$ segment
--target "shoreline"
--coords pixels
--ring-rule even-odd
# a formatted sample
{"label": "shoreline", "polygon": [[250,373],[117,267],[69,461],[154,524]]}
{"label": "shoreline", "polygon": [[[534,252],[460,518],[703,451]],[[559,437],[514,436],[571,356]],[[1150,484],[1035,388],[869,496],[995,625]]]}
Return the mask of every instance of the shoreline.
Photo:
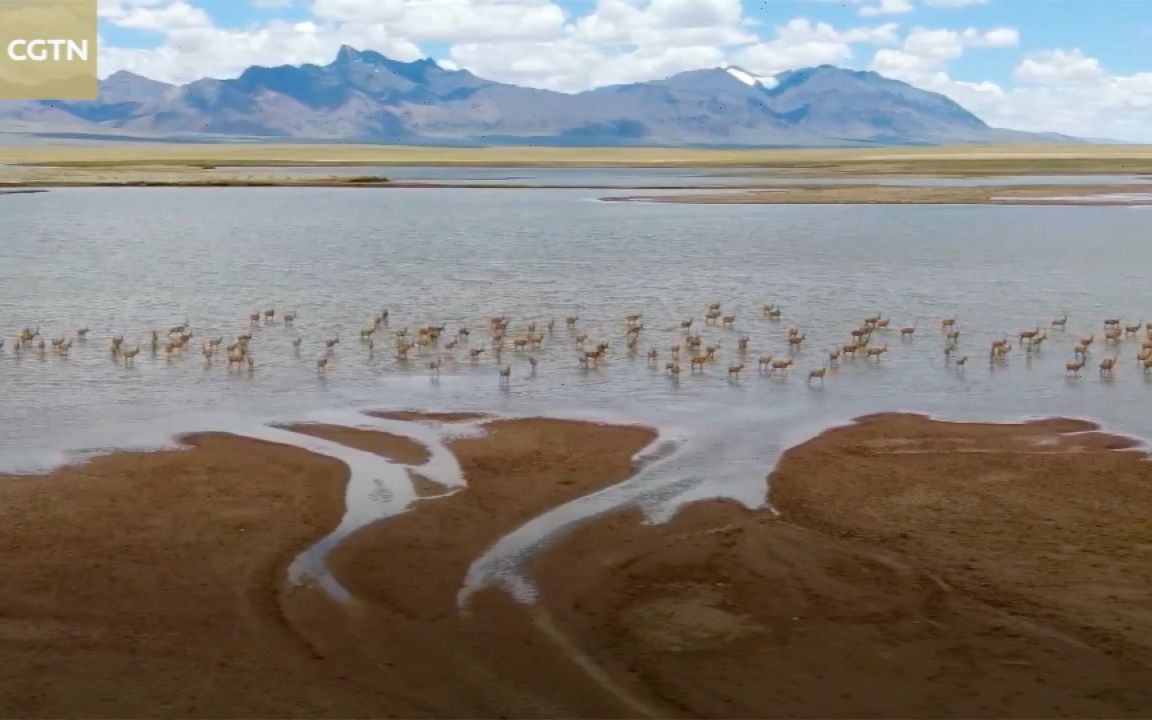
{"label": "shoreline", "polygon": [[0,195],[45,193],[55,189],[144,189],[151,188],[216,189],[225,188],[244,189],[265,188],[393,190],[536,190],[657,191],[669,193],[665,195],[611,195],[595,198],[602,202],[684,205],[961,205],[1010,207],[1071,206],[1109,207],[1135,207],[1152,206],[1152,184],[1080,186],[1052,184],[961,187],[878,185],[797,185],[792,187],[615,185],[584,185],[378,181],[367,182],[351,179],[268,178],[251,180],[30,181],[6,183]]}
{"label": "shoreline", "polygon": [[714,205],[941,205],[1028,206],[1106,206],[1127,207],[1152,205],[1152,185],[1064,185],[1051,184],[960,187],[874,185],[843,185],[801,186],[748,191],[739,189],[726,192],[704,192],[650,196],[637,195],[599,198],[606,202],[636,202],[660,204]]}
{"label": "shoreline", "polygon": [[[62,467],[42,476],[0,476],[0,567],[9,580],[0,595],[0,716],[424,716],[712,717],[944,716],[951,717],[1146,716],[1152,707],[1152,565],[1140,547],[1152,548],[1152,470],[1142,441],[1106,432],[1096,422],[1060,417],[1004,423],[950,422],[902,412],[862,416],[785,450],[763,486],[779,515],[721,500],[692,501],[663,525],[646,525],[634,508],[611,510],[589,519],[528,557],[523,569],[541,591],[536,605],[521,605],[498,586],[479,589],[462,615],[454,600],[469,564],[501,537],[551,508],[634,476],[638,454],[657,434],[651,428],[586,421],[402,410],[368,414],[432,426],[482,421],[485,432],[445,438],[468,483],[454,492],[419,499],[406,512],[359,527],[331,551],[329,569],[353,595],[339,603],[311,584],[285,583],[291,559],[339,524],[350,469],[336,460],[288,445],[217,433],[181,436],[181,450],[112,453]],[[409,437],[340,425],[309,423],[278,426],[416,466],[428,459],[427,447]],[[49,685],[33,669],[47,663],[57,668]],[[137,678],[130,692],[120,686],[129,671]]]}
{"label": "shoreline", "polygon": [[[730,185],[635,183],[625,185],[590,182],[569,184],[543,182],[392,180],[382,176],[251,175],[214,174],[211,170],[190,171],[186,168],[125,166],[95,169],[47,168],[50,172],[11,177],[0,183],[0,194],[46,192],[56,189],[98,188],[103,189],[147,188],[262,188],[404,190],[543,190],[596,191],[609,193],[596,199],[605,202],[628,202],[661,204],[754,205],[802,205],[931,204],[1019,206],[1131,206],[1152,205],[1152,183],[1115,183],[980,185],[805,184],[803,177],[788,175],[796,181],[792,185],[757,184],[752,176]],[[930,178],[931,174],[878,174],[889,177]]]}

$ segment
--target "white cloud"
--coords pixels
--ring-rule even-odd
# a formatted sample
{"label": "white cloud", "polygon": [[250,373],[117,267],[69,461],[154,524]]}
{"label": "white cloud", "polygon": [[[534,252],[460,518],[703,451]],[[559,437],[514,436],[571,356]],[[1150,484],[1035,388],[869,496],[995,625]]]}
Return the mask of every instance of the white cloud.
{"label": "white cloud", "polygon": [[1015,69],[1014,77],[1021,82],[1040,84],[1056,84],[1097,81],[1107,75],[1097,59],[1085,56],[1079,48],[1068,51],[1058,49],[1036,53],[1028,57]]}
{"label": "white cloud", "polygon": [[904,14],[912,12],[915,9],[910,0],[881,0],[875,5],[867,5],[863,7],[858,11],[861,16],[878,16],[885,15]]}
{"label": "white cloud", "polygon": [[[1033,52],[1017,63],[1013,85],[955,79],[951,66],[967,53],[1017,47],[1021,39],[1015,28],[912,29],[902,35],[896,23],[844,28],[802,17],[771,28],[760,28],[743,13],[743,0],[596,0],[593,6],[561,6],[558,0],[309,0],[310,19],[293,23],[277,20],[233,28],[215,26],[203,0],[100,0],[98,9],[103,23],[155,35],[156,47],[128,49],[101,43],[101,75],[124,69],[162,80],[183,82],[204,77],[233,77],[248,66],[330,62],[341,44],[375,50],[402,61],[422,57],[421,42],[440,41],[448,44],[441,66],[466,68],[488,78],[573,92],[605,84],[647,80],[697,68],[737,65],[760,78],[803,66],[828,63],[854,66],[854,54],[867,46],[872,52],[870,69],[952,97],[994,125],[1031,130],[1052,130],[1084,136],[1152,139],[1152,71],[1115,77],[1096,59],[1075,48]],[[867,15],[899,15],[916,0],[839,0]],[[958,7],[981,4],[985,0],[923,0],[919,6]],[[248,0],[251,4],[269,7],[292,0]]]}
{"label": "white cloud", "polygon": [[744,48],[735,54],[735,62],[742,67],[758,75],[768,75],[799,67],[824,64],[840,64],[849,61],[853,56],[852,45],[860,43],[879,45],[892,44],[896,42],[898,26],[893,22],[878,26],[854,28],[842,31],[826,23],[814,23],[806,18],[795,18],[784,25],[774,28],[775,35],[773,39]]}
{"label": "white cloud", "polygon": [[453,46],[451,53],[452,61],[482,76],[523,85],[571,92],[605,85],[633,82],[667,76],[683,71],[722,65],[726,56],[721,49],[709,45],[668,48],[643,47],[625,51],[609,51],[602,47],[570,38],[550,43],[512,43],[497,47],[481,44]]}
{"label": "white cloud", "polygon": [[961,30],[916,28],[908,34],[900,48],[882,49],[876,52],[870,68],[884,75],[934,89],[951,81],[943,71],[946,65],[962,56],[967,48],[1006,48],[1016,46],[1019,41],[1019,32],[1010,28],[999,28],[983,31],[972,28]]}
{"label": "white cloud", "polygon": [[[271,65],[331,62],[341,44],[346,43],[361,47],[371,47],[400,60],[414,60],[422,56],[419,47],[411,41],[393,36],[380,24],[358,26],[352,29],[325,28],[310,21],[291,23],[278,20],[250,29],[229,29],[188,23],[180,13],[160,12],[145,16],[134,12],[125,16],[132,22],[164,35],[164,42],[153,48],[122,48],[101,44],[99,56],[100,75],[106,76],[118,70],[127,70],[166,82],[183,83],[205,77],[232,78],[253,64]],[[172,22],[163,25],[164,18]]]}
{"label": "white cloud", "polygon": [[313,0],[312,13],[318,21],[349,30],[364,24],[374,25],[385,24],[390,34],[417,42],[424,41],[465,42],[515,40],[543,40],[557,38],[563,34],[565,19],[562,9],[550,0]]}

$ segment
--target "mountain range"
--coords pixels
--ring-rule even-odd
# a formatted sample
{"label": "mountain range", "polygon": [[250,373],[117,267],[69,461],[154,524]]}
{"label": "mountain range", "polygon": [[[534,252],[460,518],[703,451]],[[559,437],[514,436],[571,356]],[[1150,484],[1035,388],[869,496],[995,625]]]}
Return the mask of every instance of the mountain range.
{"label": "mountain range", "polygon": [[32,101],[0,103],[0,130],[138,135],[178,138],[236,137],[325,141],[346,140],[410,144],[728,146],[858,146],[1071,141],[1063,136],[996,129],[948,98],[878,74],[823,65],[760,78],[736,67],[693,70],[655,81],[610,86],[569,94],[490,81],[463,70],[450,70],[429,59],[405,62],[344,46],[331,64],[248,68],[235,79],[203,79],[177,86],[121,71],[101,81],[98,101]]}

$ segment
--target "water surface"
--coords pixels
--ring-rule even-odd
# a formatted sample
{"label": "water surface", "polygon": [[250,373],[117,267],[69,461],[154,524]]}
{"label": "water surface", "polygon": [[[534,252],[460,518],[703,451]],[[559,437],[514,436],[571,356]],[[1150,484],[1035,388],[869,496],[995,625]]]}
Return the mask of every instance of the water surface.
{"label": "water surface", "polygon": [[[263,424],[368,408],[424,408],[587,417],[653,424],[676,451],[657,449],[636,479],[562,511],[542,526],[551,529],[603,507],[638,501],[657,520],[686,499],[723,495],[754,505],[764,502],[764,478],[781,449],[864,412],[907,409],[960,418],[1000,420],[1052,415],[1095,417],[1114,430],[1152,438],[1152,379],[1135,368],[1136,339],[1105,349],[1098,334],[1103,318],[1152,319],[1147,214],[1124,207],[657,205],[594,202],[594,193],[578,190],[76,189],[4,198],[0,322],[7,344],[0,358],[6,410],[0,418],[0,466],[9,471],[39,471],[68,457],[114,447],[161,447],[179,432],[222,429],[260,434]],[[512,365],[512,382],[501,388],[495,360],[445,359],[440,377],[431,377],[424,356],[400,363],[379,337],[373,354],[356,337],[384,307],[390,311],[390,330],[429,323],[471,327],[474,345],[485,341],[486,318],[507,313],[516,332],[529,320],[559,319],[533,375],[525,355],[505,351],[499,365]],[[115,363],[106,349],[109,336],[126,335],[126,345],[145,344],[148,331],[189,320],[198,339],[245,332],[250,312],[270,307],[299,312],[295,327],[261,325],[253,330],[254,373],[228,371],[220,361],[206,366],[195,350],[172,360],[142,352],[134,368]],[[918,330],[909,343],[893,332],[877,340],[891,349],[880,363],[846,362],[821,385],[803,381],[862,318],[877,312]],[[723,344],[718,364],[674,382],[662,372],[668,346],[680,339],[679,322],[692,316],[705,341]],[[1014,352],[1004,365],[988,363],[989,340],[1040,326],[1067,312],[1068,332],[1053,331],[1041,354]],[[46,338],[92,328],[69,358],[12,353],[12,336],[22,325],[40,326]],[[754,358],[764,352],[787,356],[786,328],[801,327],[808,339],[788,377],[759,376]],[[591,339],[611,341],[611,355],[600,368],[583,369],[563,318],[574,313]],[[625,352],[623,316],[644,312],[643,351],[654,345],[662,355],[656,367]],[[960,353],[973,357],[962,373],[945,361],[938,320],[955,315],[962,331]],[[1065,376],[1074,335],[1097,333],[1094,357],[1080,378]],[[750,359],[738,383],[725,379],[740,334],[750,337]],[[703,310],[715,301],[737,317],[733,331],[703,324]],[[507,542],[505,560],[543,537],[540,525]],[[1122,356],[1114,381],[1094,371],[1100,357],[1114,352]],[[315,370],[326,339],[340,338],[325,376]],[[760,317],[762,303],[779,303],[785,314],[778,323]],[[508,568],[489,557],[481,575]]]}

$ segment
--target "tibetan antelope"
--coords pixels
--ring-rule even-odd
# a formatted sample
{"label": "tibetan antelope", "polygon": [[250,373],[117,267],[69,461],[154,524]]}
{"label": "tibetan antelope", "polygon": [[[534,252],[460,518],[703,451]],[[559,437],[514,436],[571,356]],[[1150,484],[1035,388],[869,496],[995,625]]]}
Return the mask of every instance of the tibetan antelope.
{"label": "tibetan antelope", "polygon": [[1108,357],[1101,360],[1099,368],[1100,375],[1106,377],[1113,377],[1116,363],[1116,357]]}
{"label": "tibetan antelope", "polygon": [[809,372],[807,382],[811,384],[811,380],[818,379],[823,383],[826,374],[827,368],[821,367],[823,368],[815,369]]}
{"label": "tibetan antelope", "polygon": [[784,359],[780,360],[771,360],[771,368],[772,372],[778,372],[782,374],[786,372],[788,368],[792,366],[794,361],[790,359]]}
{"label": "tibetan antelope", "polygon": [[878,347],[867,348],[865,349],[866,355],[866,359],[870,359],[875,358],[878,362],[882,355],[887,352],[888,347],[886,344]]}

